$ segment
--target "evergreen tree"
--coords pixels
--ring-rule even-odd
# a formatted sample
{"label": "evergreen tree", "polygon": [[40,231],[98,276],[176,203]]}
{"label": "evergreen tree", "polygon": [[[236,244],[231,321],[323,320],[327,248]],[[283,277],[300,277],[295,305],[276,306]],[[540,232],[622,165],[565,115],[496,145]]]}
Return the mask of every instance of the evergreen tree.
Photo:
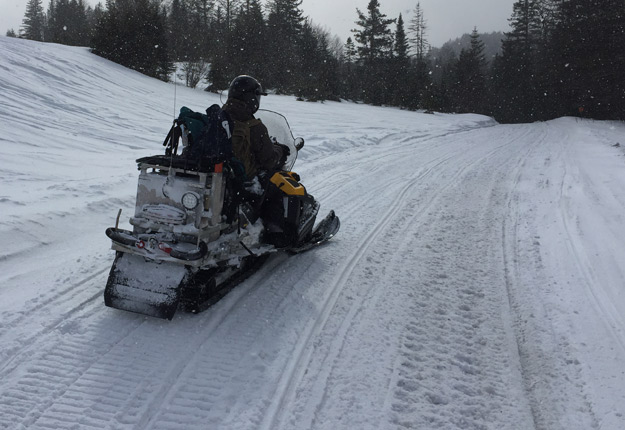
{"label": "evergreen tree", "polygon": [[259,80],[263,86],[265,84],[267,75],[266,68],[266,25],[259,0],[246,0],[245,5],[240,9],[240,13],[235,18],[233,29],[232,48],[233,53],[232,58],[233,63],[231,79],[240,74],[245,74],[253,76]]}
{"label": "evergreen tree", "polygon": [[404,23],[403,18],[401,12],[396,22],[396,29],[394,43],[393,47],[395,58],[401,59],[407,61],[409,57],[408,53],[409,49],[409,45],[404,27]]}
{"label": "evergreen tree", "polygon": [[90,38],[91,30],[90,14],[92,14],[92,10],[85,2],[85,0],[71,0],[70,4],[71,6],[73,22],[68,26],[68,28],[72,35],[72,39],[71,44],[75,46],[88,46]]}
{"label": "evergreen tree", "polygon": [[380,12],[380,5],[378,0],[370,0],[367,8],[368,14],[366,15],[357,9],[359,19],[356,23],[361,29],[352,30],[355,36],[356,41],[361,45],[357,48],[361,59],[368,65],[374,64],[377,60],[388,58],[392,45],[392,34],[388,26],[396,21],[392,19],[386,19],[386,16]]}
{"label": "evergreen tree", "polygon": [[299,43],[299,51],[298,55],[301,59],[301,72],[298,77],[298,83],[296,87],[295,93],[300,100],[318,101],[321,97],[318,93],[320,84],[319,67],[323,55],[321,46],[310,21],[306,20],[302,28],[301,39]]}
{"label": "evergreen tree", "polygon": [[170,53],[172,60],[180,62],[198,60],[191,57],[192,50],[188,47],[192,42],[192,26],[188,6],[189,2],[184,0],[172,0],[171,6],[167,21],[167,37]]}
{"label": "evergreen tree", "polygon": [[539,95],[543,85],[539,84],[539,67],[545,32],[543,25],[543,13],[537,0],[519,0],[513,4],[513,13],[510,22],[513,31],[505,34],[502,49],[502,56],[497,58],[496,63],[493,67],[493,77],[494,87],[499,104],[494,111],[496,117],[507,122],[518,122],[535,120],[541,116],[542,107],[542,101]]}
{"label": "evergreen tree", "polygon": [[88,9],[83,0],[51,0],[49,6],[47,14],[46,41],[50,42],[76,46],[81,45],[85,45],[89,43],[91,29],[88,14]]}
{"label": "evergreen tree", "polygon": [[27,39],[39,41],[43,41],[44,37],[45,19],[44,12],[41,0],[28,0],[25,15],[22,22],[22,26],[20,30],[20,37]]}
{"label": "evergreen tree", "polygon": [[208,75],[210,68],[208,46],[205,41],[210,30],[210,13],[212,9],[212,2],[205,0],[172,0],[167,18],[167,39],[169,54],[173,61],[179,63],[177,67],[181,73],[176,76],[183,79],[187,87],[194,88]]}
{"label": "evergreen tree", "polygon": [[156,77],[166,81],[173,68],[168,55],[166,35],[166,17],[165,10],[161,9],[158,2],[147,0],[107,0],[107,8],[98,21],[92,42],[94,53],[101,56],[150,76]]}
{"label": "evergreen tree", "polygon": [[55,42],[55,38],[53,34],[55,29],[56,1],[54,0],[50,0],[48,11],[46,17],[46,24],[44,28],[44,40],[49,41]]}
{"label": "evergreen tree", "polygon": [[483,43],[479,40],[479,35],[475,27],[471,35],[471,48],[462,50],[454,71],[454,81],[453,92],[454,110],[457,112],[464,112],[485,113],[485,107],[486,75],[486,61],[483,53],[484,49]]}
{"label": "evergreen tree", "polygon": [[348,37],[348,38],[345,45],[345,57],[346,61],[348,64],[352,64],[356,61],[357,57],[357,50],[355,46],[351,37]]}
{"label": "evergreen tree", "polygon": [[413,69],[410,76],[413,95],[409,107],[414,108],[423,107],[434,108],[432,97],[434,96],[432,88],[432,81],[430,75],[430,62],[428,56],[428,52],[430,48],[427,38],[427,26],[424,13],[419,1],[415,8],[413,17],[409,29],[412,35],[411,39],[415,60]]}
{"label": "evergreen tree", "polygon": [[435,110],[445,112],[453,112],[452,94],[451,94],[454,82],[454,72],[458,59],[455,52],[450,45],[445,44],[438,52],[432,63],[432,89],[430,93],[429,108]]}
{"label": "evergreen tree", "polygon": [[559,20],[559,8],[563,0],[536,0],[537,4],[537,10],[540,16],[541,27],[542,31],[542,39],[547,40],[552,37],[553,32]]}
{"label": "evergreen tree", "polygon": [[434,109],[434,104],[433,99],[435,92],[431,76],[431,63],[428,56],[426,56],[421,60],[415,60],[410,71],[410,79],[412,87],[412,95],[408,107],[412,109],[421,108],[430,109]]}
{"label": "evergreen tree", "polygon": [[240,4],[240,0],[217,0],[218,5],[221,9],[225,27],[226,28],[228,37],[231,37],[232,33],[235,15],[238,9]]}
{"label": "evergreen tree", "polygon": [[17,36],[17,35],[14,29],[10,28],[12,29],[7,30],[6,35],[6,37],[11,37],[16,38]]}
{"label": "evergreen tree", "polygon": [[180,7],[185,7],[189,25],[188,29],[180,28],[180,30],[184,36],[184,45],[182,55],[185,60],[192,61],[197,61],[212,58],[214,54],[212,48],[222,43],[220,37],[212,27],[213,14],[215,13],[214,0],[184,0]]}
{"label": "evergreen tree", "polygon": [[386,19],[386,15],[381,14],[379,0],[370,0],[367,9],[367,16],[357,8],[358,20],[356,24],[361,28],[352,30],[359,45],[357,49],[363,68],[361,76],[362,100],[369,103],[378,104],[388,103],[391,98],[389,84],[386,67],[392,54],[391,50],[393,41],[389,25],[396,21],[392,19]]}
{"label": "evergreen tree", "polygon": [[340,101],[340,55],[337,55],[332,49],[332,37],[327,31],[322,29],[321,26],[316,26],[316,33],[319,40],[320,66],[318,72],[319,76],[318,81],[319,82],[317,96],[318,100],[325,100]]}
{"label": "evergreen tree", "polygon": [[236,14],[239,4],[239,0],[217,0],[217,13],[215,19],[213,20],[211,33],[214,37],[210,48],[211,68],[209,73],[209,77],[211,82],[209,89],[215,91],[219,91],[227,88],[230,82],[235,76],[239,75],[241,54],[234,47],[234,29],[236,18]]}
{"label": "evergreen tree", "polygon": [[304,21],[303,13],[300,7],[303,0],[270,0],[267,5],[269,12],[267,20],[267,46],[266,50],[267,62],[271,67],[267,69],[268,81],[265,85],[275,88],[280,93],[293,93],[297,90],[298,76],[302,71],[301,58],[299,47]]}
{"label": "evergreen tree", "polygon": [[337,86],[338,78],[338,60],[334,57],[330,51],[329,45],[330,35],[318,26],[313,26],[310,20],[306,20],[302,29],[302,34],[299,48],[302,68],[299,76],[297,88],[295,93],[301,100],[315,101],[331,99],[338,100],[338,90]]}
{"label": "evergreen tree", "polygon": [[211,25],[211,36],[210,59],[211,65],[209,75],[209,79],[211,83],[207,90],[218,92],[227,88],[233,76],[236,73],[233,69],[233,60],[231,57],[232,48],[230,45],[231,38],[230,38],[227,20],[220,5],[218,6],[216,15]]}
{"label": "evergreen tree", "polygon": [[423,61],[429,48],[429,44],[426,37],[427,26],[425,18],[419,2],[418,2],[415,8],[413,17],[409,29],[412,34],[412,38],[411,39],[413,51],[417,61]]}
{"label": "evergreen tree", "polygon": [[471,34],[470,53],[475,62],[476,70],[482,73],[484,72],[487,64],[484,54],[484,45],[480,38],[477,28],[475,28]]}
{"label": "evergreen tree", "polygon": [[599,119],[625,119],[625,56],[623,52],[625,41],[625,3],[621,0],[567,0],[560,4],[560,13],[553,36],[551,48],[554,74],[551,82],[562,85],[557,90],[550,112],[553,116],[581,114]]}
{"label": "evergreen tree", "polygon": [[92,41],[95,35],[96,27],[97,24],[104,14],[104,8],[102,3],[98,3],[93,9],[88,8],[87,13],[88,20],[90,32],[89,30],[89,41]]}
{"label": "evergreen tree", "polygon": [[342,72],[341,87],[341,94],[346,98],[351,100],[356,99],[358,95],[356,83],[357,67],[358,67],[357,60],[357,50],[351,37],[348,37],[344,47],[344,66]]}
{"label": "evergreen tree", "polygon": [[401,13],[397,20],[393,49],[394,55],[392,62],[391,75],[389,80],[389,84],[393,94],[392,103],[397,106],[404,107],[414,107],[419,103],[415,101],[415,83],[413,79],[410,79],[409,73],[410,65],[410,59],[408,54],[409,46],[404,27],[404,22]]}

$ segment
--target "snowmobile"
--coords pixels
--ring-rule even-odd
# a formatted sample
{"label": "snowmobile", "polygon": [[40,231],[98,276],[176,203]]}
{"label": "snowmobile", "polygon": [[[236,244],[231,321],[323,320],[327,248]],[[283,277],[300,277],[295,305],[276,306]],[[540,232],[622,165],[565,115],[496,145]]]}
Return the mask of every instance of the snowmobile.
{"label": "snowmobile", "polygon": [[[276,252],[301,253],[326,242],[339,231],[340,221],[333,211],[315,225],[320,205],[307,191],[292,168],[305,141],[294,138],[285,117],[272,111],[259,110],[256,115],[267,128],[273,139],[289,147],[290,153],[280,171],[270,177],[274,192],[279,189],[281,203],[278,218],[270,222],[259,218],[257,209],[267,193],[260,185],[257,179],[241,183],[229,162],[222,157],[189,157],[190,130],[175,122],[165,144],[167,148],[164,154],[137,159],[139,174],[134,216],[129,219],[133,231],[118,228],[121,209],[115,226],[105,230],[116,253],[104,292],[105,306],[170,320],[178,309],[194,313],[201,312],[216,302],[260,267],[269,255]],[[183,146],[182,154],[178,154],[179,140]],[[230,125],[225,122],[223,126],[229,134]]]}

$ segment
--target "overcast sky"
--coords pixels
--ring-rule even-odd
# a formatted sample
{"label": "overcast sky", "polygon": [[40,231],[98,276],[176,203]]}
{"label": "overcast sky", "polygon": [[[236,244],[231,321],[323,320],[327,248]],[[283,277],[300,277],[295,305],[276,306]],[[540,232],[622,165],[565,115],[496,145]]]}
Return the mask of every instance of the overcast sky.
{"label": "overcast sky", "polygon": [[[401,12],[407,28],[417,3],[419,1],[427,24],[426,36],[431,45],[438,46],[465,33],[470,33],[476,26],[479,32],[509,31],[508,19],[512,14],[512,5],[516,0],[379,0],[381,12],[389,18],[397,18]],[[302,7],[307,15],[315,22],[324,25],[334,34],[339,35],[344,42],[351,35],[350,29],[356,28],[355,22],[358,18],[356,8],[365,13],[369,0],[304,0]]]}
{"label": "overcast sky", "polygon": [[[431,45],[440,46],[445,42],[472,31],[473,27],[477,27],[480,32],[509,31],[508,19],[512,13],[512,6],[515,0],[380,0],[381,12],[394,19],[401,13],[407,23],[412,17],[417,1],[420,1],[428,27],[426,36]],[[365,13],[369,0],[304,0],[302,6],[305,15],[309,16],[316,23],[324,25],[331,33],[337,35],[344,41],[353,34],[349,31],[356,27],[355,22],[357,18],[356,7]],[[21,24],[26,7],[27,0],[0,0],[0,34],[4,35],[8,29],[12,28],[17,32]],[[88,4],[95,5],[97,0],[87,0]],[[44,9],[47,10],[48,0],[43,0]]]}

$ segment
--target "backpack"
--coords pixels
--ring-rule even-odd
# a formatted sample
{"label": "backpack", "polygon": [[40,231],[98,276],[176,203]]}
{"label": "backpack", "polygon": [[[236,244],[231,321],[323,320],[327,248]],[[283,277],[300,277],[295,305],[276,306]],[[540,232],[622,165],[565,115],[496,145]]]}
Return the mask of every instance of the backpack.
{"label": "backpack", "polygon": [[184,106],[180,109],[180,113],[163,144],[166,148],[166,155],[177,154],[179,140],[182,138],[184,148],[181,156],[194,161],[199,165],[207,163],[215,164],[230,160],[232,156],[232,134],[233,124],[228,114],[215,104],[206,109],[206,114],[196,112]]}

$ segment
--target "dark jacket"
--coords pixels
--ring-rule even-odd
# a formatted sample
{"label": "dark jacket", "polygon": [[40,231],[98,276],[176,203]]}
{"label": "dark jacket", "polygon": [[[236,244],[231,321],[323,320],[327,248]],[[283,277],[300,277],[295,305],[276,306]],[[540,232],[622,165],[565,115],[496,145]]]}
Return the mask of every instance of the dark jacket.
{"label": "dark jacket", "polygon": [[[280,166],[280,162],[283,156],[283,148],[273,143],[269,136],[266,126],[254,118],[253,114],[245,103],[239,100],[230,98],[222,108],[226,111],[235,122],[235,134],[233,137],[233,148],[234,156],[243,162],[246,172],[246,176],[251,179],[263,170],[277,170]],[[243,125],[236,122],[245,123],[252,126],[249,129],[249,149],[245,142],[237,141],[236,130]],[[242,140],[239,136],[237,140]]]}

